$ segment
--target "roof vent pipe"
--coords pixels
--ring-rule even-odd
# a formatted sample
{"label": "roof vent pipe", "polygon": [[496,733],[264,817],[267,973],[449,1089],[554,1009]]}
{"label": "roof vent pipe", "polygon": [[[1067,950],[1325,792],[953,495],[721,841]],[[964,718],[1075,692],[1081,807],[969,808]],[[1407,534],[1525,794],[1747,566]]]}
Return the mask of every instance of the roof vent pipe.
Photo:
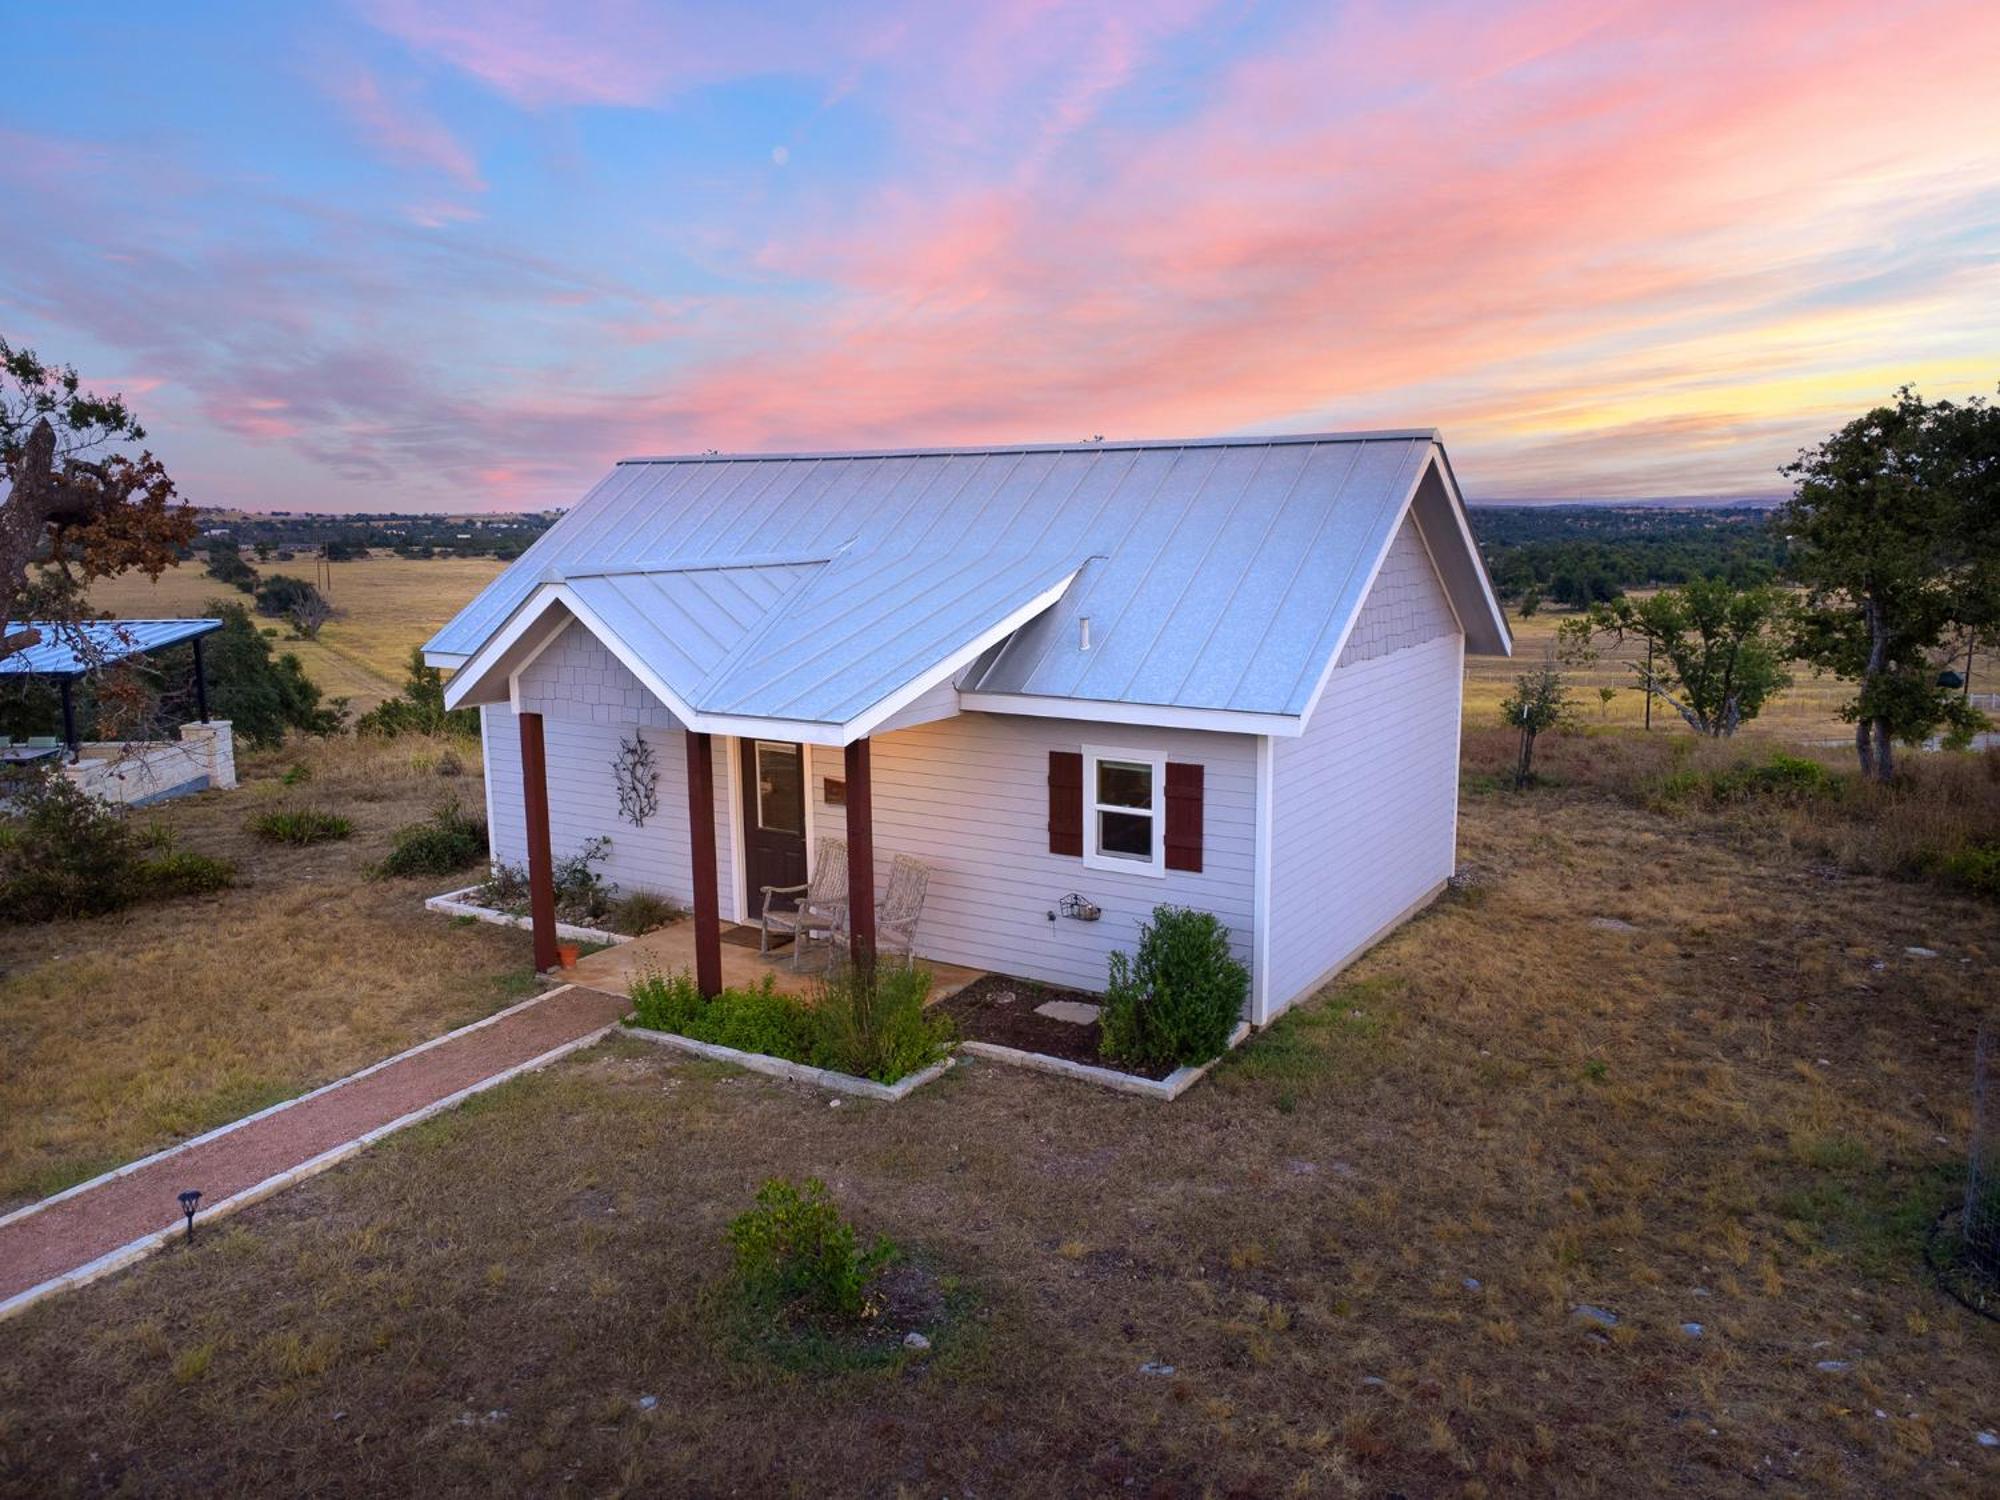
{"label": "roof vent pipe", "polygon": [[1086,651],[1091,650],[1091,621],[1089,616],[1079,616],[1079,650]]}

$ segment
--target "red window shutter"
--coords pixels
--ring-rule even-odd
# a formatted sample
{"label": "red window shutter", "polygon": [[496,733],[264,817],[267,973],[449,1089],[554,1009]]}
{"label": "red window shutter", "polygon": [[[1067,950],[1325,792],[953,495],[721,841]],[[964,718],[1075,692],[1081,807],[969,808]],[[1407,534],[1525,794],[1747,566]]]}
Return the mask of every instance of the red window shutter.
{"label": "red window shutter", "polygon": [[1203,870],[1204,767],[1199,764],[1169,762],[1166,767],[1165,794],[1165,865],[1169,870],[1199,872]]}
{"label": "red window shutter", "polygon": [[1082,756],[1080,752],[1050,751],[1049,756],[1049,814],[1048,819],[1049,851],[1054,854],[1080,857],[1083,852],[1083,815]]}

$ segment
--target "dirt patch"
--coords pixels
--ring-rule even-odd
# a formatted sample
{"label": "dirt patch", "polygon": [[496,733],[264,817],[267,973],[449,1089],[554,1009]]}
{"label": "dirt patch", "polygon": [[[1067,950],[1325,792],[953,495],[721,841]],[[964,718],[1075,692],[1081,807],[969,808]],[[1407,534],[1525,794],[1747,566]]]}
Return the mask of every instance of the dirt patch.
{"label": "dirt patch", "polygon": [[1093,1066],[1108,1068],[1153,1080],[1163,1079],[1176,1070],[1171,1065],[1152,1069],[1139,1068],[1104,1058],[1100,1053],[1102,1031],[1099,1024],[1064,1021],[1036,1013],[1036,1007],[1055,1000],[1098,1006],[1103,996],[999,975],[987,975],[939,1004],[942,1011],[954,1021],[962,1037]]}

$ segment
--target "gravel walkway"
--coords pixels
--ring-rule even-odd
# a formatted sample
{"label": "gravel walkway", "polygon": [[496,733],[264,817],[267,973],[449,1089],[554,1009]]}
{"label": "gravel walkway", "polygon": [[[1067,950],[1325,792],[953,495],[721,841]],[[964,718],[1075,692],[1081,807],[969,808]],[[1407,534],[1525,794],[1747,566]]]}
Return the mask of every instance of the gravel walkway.
{"label": "gravel walkway", "polygon": [[204,1198],[196,1232],[212,1207],[237,1207],[345,1158],[368,1138],[478,1086],[592,1040],[620,1018],[627,1006],[622,999],[571,986],[549,993],[298,1099],[159,1155],[0,1220],[0,1317],[67,1285],[77,1285],[147,1254],[182,1224],[176,1196],[186,1188],[200,1189]]}

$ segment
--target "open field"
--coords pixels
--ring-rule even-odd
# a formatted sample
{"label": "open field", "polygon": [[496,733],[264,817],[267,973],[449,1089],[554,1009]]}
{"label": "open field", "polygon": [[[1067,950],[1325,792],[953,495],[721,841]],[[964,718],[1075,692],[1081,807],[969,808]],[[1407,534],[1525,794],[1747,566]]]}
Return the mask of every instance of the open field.
{"label": "open field", "polygon": [[[413,560],[384,554],[333,565],[330,598],[340,613],[323,628],[317,640],[279,640],[278,648],[298,654],[309,676],[330,696],[347,696],[358,714],[401,691],[409,651],[426,640],[504,566],[492,558]],[[200,615],[210,600],[221,598],[249,605],[250,598],[207,577],[197,559],[164,573],[157,583],[135,574],[101,581],[90,592],[93,605],[133,619]],[[257,564],[263,576],[281,573],[311,580],[315,564],[309,557],[291,563]],[[289,636],[291,627],[275,620],[262,622]]]}
{"label": "open field", "polygon": [[[455,746],[468,770],[453,780],[429,770],[444,747],[424,740],[306,744],[243,760],[244,789],[178,800],[133,816],[173,831],[179,846],[236,861],[240,885],[215,895],[150,904],[83,922],[0,927],[0,1012],[7,1041],[0,1063],[0,1210],[42,1195],[331,1079],[487,1013],[534,990],[526,935],[489,926],[460,931],[419,908],[438,880],[369,880],[365,870],[386,851],[390,830],[428,815],[440,796],[453,792],[479,804],[477,746]],[[357,825],[351,840],[302,848],[263,844],[245,831],[251,816],[279,805],[336,806]],[[294,763],[311,768],[313,780],[289,789],[277,778]]]}
{"label": "open field", "polygon": [[[978,1062],[894,1107],[857,1103],[619,1043],[494,1092],[128,1273],[0,1325],[0,1486],[22,1494],[252,1491],[960,1495],[1992,1494],[2000,1462],[1974,1435],[2000,1426],[2000,1329],[1939,1296],[1918,1265],[1923,1228],[1952,1197],[1967,1135],[1970,1045],[2000,951],[2000,913],[1928,886],[1852,872],[1889,838],[1862,830],[1870,805],[1646,808],[1642,793],[1670,767],[1662,736],[1558,736],[1545,759],[1556,784],[1524,795],[1487,791],[1512,748],[1501,730],[1469,736],[1460,850],[1468,882],[1169,1108]],[[766,1177],[822,1175],[867,1232],[886,1232],[949,1281],[965,1304],[928,1357],[836,1374],[782,1373],[732,1346],[710,1292],[726,1268],[723,1229]],[[389,935],[406,972],[435,986],[465,966],[505,974],[507,934],[439,925],[432,945],[384,894],[337,951],[350,957]],[[1985,762],[1957,759],[1908,794],[1994,823]],[[1578,1303],[1615,1313],[1611,1328],[1575,1316]]]}
{"label": "open field", "polygon": [[[333,565],[333,599],[342,612],[313,641],[281,639],[280,648],[298,653],[308,673],[330,696],[347,695],[358,714],[400,691],[409,650],[434,632],[502,569],[492,558],[411,560],[385,554]],[[1517,674],[1551,650],[1558,627],[1575,613],[1546,607],[1524,621],[1509,614],[1516,641],[1515,659],[1467,657],[1466,723],[1474,728],[1493,721]],[[91,593],[95,606],[133,617],[195,615],[214,598],[249,599],[207,578],[196,561],[165,573],[156,585],[139,575],[102,581]],[[1853,730],[1838,718],[1838,706],[1851,695],[1851,686],[1795,668],[1795,680],[1746,731],[1749,735],[1800,741],[1848,739]],[[1602,660],[1571,672],[1581,717],[1588,725],[1637,726],[1643,722],[1644,701],[1626,664],[1635,652],[1605,643]],[[1982,691],[2000,689],[2000,657],[1982,655],[1975,661],[1975,686]],[[310,559],[262,566],[262,570],[311,577]],[[1655,728],[1679,725],[1671,710],[1655,704]],[[1619,689],[1608,707],[1596,695],[1600,686]],[[290,627],[266,620],[286,635]]]}
{"label": "open field", "polygon": [[[1839,706],[1853,697],[1854,685],[1832,677],[1815,677],[1808,668],[1792,666],[1793,685],[1775,697],[1743,732],[1748,737],[1811,743],[1852,740],[1853,726],[1839,718]],[[1465,724],[1475,728],[1498,722],[1499,706],[1522,671],[1541,662],[1554,647],[1559,627],[1579,613],[1546,607],[1524,620],[1510,610],[1507,619],[1516,641],[1514,658],[1466,657]],[[1645,701],[1629,664],[1643,659],[1643,645],[1634,642],[1619,647],[1606,637],[1598,642],[1602,657],[1587,667],[1566,668],[1582,723],[1595,726],[1638,727],[1644,723]],[[2000,691],[2000,657],[1980,653],[1974,663],[1974,691]],[[1653,712],[1654,730],[1685,728],[1672,709],[1656,701]],[[1597,689],[1607,687],[1619,690],[1608,705],[1601,703]]]}

